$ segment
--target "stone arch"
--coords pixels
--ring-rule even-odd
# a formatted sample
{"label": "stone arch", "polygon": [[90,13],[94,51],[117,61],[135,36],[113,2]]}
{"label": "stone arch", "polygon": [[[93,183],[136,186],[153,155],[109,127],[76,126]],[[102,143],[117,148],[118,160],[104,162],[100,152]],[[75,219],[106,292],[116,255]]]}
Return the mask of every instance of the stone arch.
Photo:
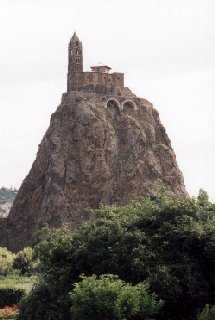
{"label": "stone arch", "polygon": [[132,109],[136,111],[137,110],[137,106],[135,102],[130,99],[126,99],[122,104],[122,107],[123,111],[127,109],[127,110]]}
{"label": "stone arch", "polygon": [[121,111],[122,109],[122,107],[119,101],[115,98],[109,98],[106,103],[105,107],[108,109],[108,108],[113,109],[117,109],[115,110]]}

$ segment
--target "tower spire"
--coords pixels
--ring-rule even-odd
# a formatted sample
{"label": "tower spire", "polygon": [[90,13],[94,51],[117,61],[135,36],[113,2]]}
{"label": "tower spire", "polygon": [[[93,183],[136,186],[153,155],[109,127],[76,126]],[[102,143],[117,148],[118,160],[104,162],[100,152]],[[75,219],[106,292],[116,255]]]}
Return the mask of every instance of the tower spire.
{"label": "tower spire", "polygon": [[77,90],[78,78],[80,78],[80,73],[83,73],[83,54],[82,43],[79,39],[75,31],[70,41],[68,51],[68,61],[69,59],[68,68],[67,88],[67,91],[76,90]]}
{"label": "tower spire", "polygon": [[77,35],[76,30],[73,34],[73,35],[71,39],[73,41],[79,41],[79,39]]}

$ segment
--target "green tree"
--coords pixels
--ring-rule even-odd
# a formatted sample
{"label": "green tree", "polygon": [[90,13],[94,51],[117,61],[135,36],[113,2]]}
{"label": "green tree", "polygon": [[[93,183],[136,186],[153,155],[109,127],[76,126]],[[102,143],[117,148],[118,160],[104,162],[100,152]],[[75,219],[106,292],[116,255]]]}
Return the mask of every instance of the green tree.
{"label": "green tree", "polygon": [[82,281],[75,284],[75,288],[71,292],[71,313],[72,319],[77,320],[81,319],[84,320],[98,320],[103,319],[110,320],[114,319],[118,320],[139,318],[140,319],[145,319],[154,315],[158,312],[161,304],[156,298],[155,295],[149,293],[147,286],[141,283],[135,286],[133,286],[121,280],[116,276],[110,275],[103,275],[98,278],[94,275],[90,277],[82,277]]}
{"label": "green tree", "polygon": [[40,284],[36,285],[32,290],[28,296],[27,296],[21,301],[19,314],[18,319],[23,320],[43,320],[41,319],[48,320],[70,320],[70,305],[69,296],[62,296],[56,295],[50,288],[49,284],[45,283],[41,280]]}
{"label": "green tree", "polygon": [[209,198],[209,197],[206,191],[202,189],[200,189],[199,192],[197,199],[197,200],[199,204],[200,205],[205,206],[210,205]]}
{"label": "green tree", "polygon": [[118,276],[124,281],[135,285],[145,281],[149,283],[150,289],[166,302],[159,315],[160,319],[188,320],[196,316],[197,310],[208,303],[214,304],[215,278],[214,272],[215,266],[215,205],[207,200],[191,198],[169,197],[163,193],[160,197],[146,198],[138,202],[133,202],[126,206],[120,207],[102,207],[96,212],[96,216],[91,222],[83,224],[74,234],[63,230],[52,232],[39,243],[36,250],[41,262],[42,279],[47,285],[53,296],[67,299],[72,285],[79,281],[80,275],[90,276],[94,274],[99,275],[110,273]]}

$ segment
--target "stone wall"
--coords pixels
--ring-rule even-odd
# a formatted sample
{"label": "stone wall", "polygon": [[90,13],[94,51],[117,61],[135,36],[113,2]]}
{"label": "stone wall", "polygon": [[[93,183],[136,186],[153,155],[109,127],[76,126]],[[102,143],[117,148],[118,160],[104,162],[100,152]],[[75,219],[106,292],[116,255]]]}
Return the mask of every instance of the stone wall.
{"label": "stone wall", "polygon": [[114,94],[116,88],[123,88],[124,86],[124,74],[122,73],[115,73],[107,74],[109,73],[91,72],[78,72],[74,74],[73,73],[72,86],[69,90],[77,91],[82,90],[91,92],[102,93],[112,93]]}

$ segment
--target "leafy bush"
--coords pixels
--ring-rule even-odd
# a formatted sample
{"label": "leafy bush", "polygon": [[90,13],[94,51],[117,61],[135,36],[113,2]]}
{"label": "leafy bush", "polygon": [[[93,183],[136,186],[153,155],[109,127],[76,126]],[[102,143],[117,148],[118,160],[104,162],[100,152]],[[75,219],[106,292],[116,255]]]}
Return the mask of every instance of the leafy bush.
{"label": "leafy bush", "polygon": [[24,297],[25,292],[26,291],[22,289],[8,288],[0,288],[0,307],[3,307],[16,304],[20,302],[21,298]]}
{"label": "leafy bush", "polygon": [[40,320],[44,319],[49,320],[70,320],[69,308],[70,308],[69,296],[64,295],[64,296],[57,295],[51,291],[48,285],[43,282],[33,288],[29,295],[24,298],[21,302],[19,315],[18,319],[23,320]]}
{"label": "leafy bush", "polygon": [[75,284],[74,288],[71,292],[71,313],[72,319],[77,320],[81,319],[84,320],[95,320],[104,319],[108,320],[117,319],[115,320],[132,319],[136,316],[144,318],[155,315],[158,311],[161,303],[157,301],[154,295],[149,294],[147,285],[140,284],[133,286],[124,282],[117,277],[112,275],[103,275],[98,278],[95,276],[88,277],[83,277],[81,282]]}
{"label": "leafy bush", "polygon": [[[159,314],[159,319],[189,320],[195,316],[199,307],[203,307],[207,303],[214,304],[215,278],[214,272],[215,266],[215,205],[209,201],[205,193],[203,191],[197,199],[169,197],[164,194],[159,197],[146,198],[138,202],[133,202],[126,206],[120,207],[103,207],[96,212],[96,216],[94,220],[81,226],[78,230],[73,233],[61,230],[49,234],[41,241],[36,250],[41,262],[40,266],[44,283],[51,294],[50,298],[54,305],[58,297],[68,299],[68,293],[74,283],[78,282],[81,274],[88,276],[95,274],[100,275],[109,273],[117,275],[124,281],[134,285],[145,281],[149,283],[151,291],[156,293],[165,303]],[[43,302],[34,300],[35,309],[37,304],[41,306]]]}
{"label": "leafy bush", "polygon": [[34,264],[33,257],[33,251],[31,247],[27,247],[20,251],[18,252],[15,257],[13,263],[13,268],[19,270],[21,274],[31,274],[33,271]]}
{"label": "leafy bush", "polygon": [[4,276],[8,274],[12,269],[14,257],[14,254],[8,250],[4,247],[0,247],[0,275],[4,275]]}
{"label": "leafy bush", "polygon": [[215,306],[212,306],[206,305],[200,314],[198,315],[197,320],[214,320],[215,318]]}

